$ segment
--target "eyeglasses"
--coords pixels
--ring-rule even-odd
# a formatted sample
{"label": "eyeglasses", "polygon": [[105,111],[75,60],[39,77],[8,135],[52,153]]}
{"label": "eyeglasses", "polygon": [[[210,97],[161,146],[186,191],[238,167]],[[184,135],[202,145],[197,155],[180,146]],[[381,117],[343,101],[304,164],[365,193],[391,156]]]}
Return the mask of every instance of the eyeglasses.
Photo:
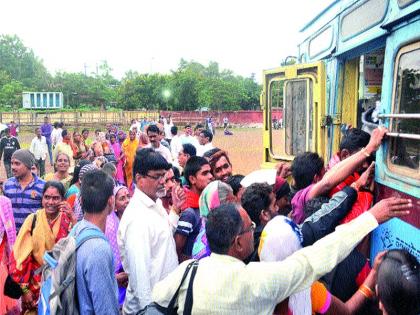
{"label": "eyeglasses", "polygon": [[256,223],[252,221],[250,226],[247,228],[241,231],[238,235],[242,235],[249,232],[254,232],[256,228]]}
{"label": "eyeglasses", "polygon": [[222,171],[222,169],[227,169],[231,166],[230,165],[229,163],[226,163],[221,166],[215,169],[215,173],[219,173],[218,172]]}
{"label": "eyeglasses", "polygon": [[158,181],[162,180],[165,176],[165,174],[161,174],[156,176],[151,176],[153,175],[146,174],[145,176],[150,178],[156,181]]}

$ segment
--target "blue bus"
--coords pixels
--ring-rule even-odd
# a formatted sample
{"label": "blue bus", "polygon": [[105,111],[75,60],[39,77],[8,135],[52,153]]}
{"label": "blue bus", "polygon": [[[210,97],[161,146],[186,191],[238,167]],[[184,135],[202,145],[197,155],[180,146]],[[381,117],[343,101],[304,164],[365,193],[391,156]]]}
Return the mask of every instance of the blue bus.
{"label": "blue bus", "polygon": [[[315,151],[327,161],[337,152],[343,129],[352,126],[369,131],[381,124],[389,129],[388,137],[377,153],[375,177],[376,185],[375,200],[393,196],[412,199],[414,208],[409,216],[399,219],[394,219],[380,226],[373,234],[371,245],[371,256],[375,256],[378,251],[393,248],[405,248],[420,260],[420,48],[420,1],[412,0],[336,0],[302,28],[303,41],[299,45],[295,64],[263,71],[263,91],[261,95],[261,104],[264,111],[263,148],[263,167],[271,167],[279,161],[292,161],[295,155],[307,151]],[[282,107],[284,128],[279,130],[273,128],[272,110]]]}

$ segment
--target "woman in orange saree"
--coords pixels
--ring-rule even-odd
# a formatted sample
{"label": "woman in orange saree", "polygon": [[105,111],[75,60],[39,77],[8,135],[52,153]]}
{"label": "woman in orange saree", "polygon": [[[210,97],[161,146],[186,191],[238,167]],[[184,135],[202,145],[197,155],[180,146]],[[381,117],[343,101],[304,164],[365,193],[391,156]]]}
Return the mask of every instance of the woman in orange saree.
{"label": "woman in orange saree", "polygon": [[139,144],[139,140],[136,138],[136,134],[133,130],[129,132],[129,138],[125,139],[122,145],[122,149],[126,158],[126,162],[124,166],[124,169],[127,186],[132,194],[134,190],[133,187],[133,167],[135,155]]}
{"label": "woman in orange saree", "polygon": [[21,286],[23,294],[21,298],[22,303],[22,307],[24,314],[37,314],[37,302],[39,297],[40,281],[41,275],[33,272],[44,264],[43,257],[44,253],[49,250],[62,238],[67,236],[72,227],[77,221],[75,216],[69,205],[65,200],[65,189],[62,183],[54,181],[50,181],[45,184],[43,192],[42,204],[43,208],[28,216],[20,230],[13,248],[11,259],[11,275],[14,281]]}

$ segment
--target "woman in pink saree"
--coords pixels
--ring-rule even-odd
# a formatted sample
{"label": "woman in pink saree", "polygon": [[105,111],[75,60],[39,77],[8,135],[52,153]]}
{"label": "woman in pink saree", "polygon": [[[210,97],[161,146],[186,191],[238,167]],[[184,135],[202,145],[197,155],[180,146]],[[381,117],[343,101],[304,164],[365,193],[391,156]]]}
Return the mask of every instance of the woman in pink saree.
{"label": "woman in pink saree", "polygon": [[20,314],[19,300],[12,299],[4,295],[4,290],[6,279],[9,273],[8,267],[10,264],[10,257],[16,238],[16,231],[11,202],[7,197],[0,196],[0,314]]}
{"label": "woman in pink saree", "polygon": [[119,184],[124,185],[125,183],[124,176],[124,172],[125,156],[121,148],[120,144],[117,140],[116,134],[112,133],[111,135],[110,133],[110,140],[111,146],[114,152],[115,158],[117,162],[116,167],[117,168],[116,179],[117,180]]}

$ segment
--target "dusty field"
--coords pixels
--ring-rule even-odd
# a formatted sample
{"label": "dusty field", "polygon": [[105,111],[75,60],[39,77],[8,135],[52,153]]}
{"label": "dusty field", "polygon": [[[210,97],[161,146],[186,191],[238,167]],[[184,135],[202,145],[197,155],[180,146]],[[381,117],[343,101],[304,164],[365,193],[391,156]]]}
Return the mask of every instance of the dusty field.
{"label": "dusty field", "polygon": [[[231,130],[235,133],[231,136],[223,136],[223,130],[217,129],[215,138],[213,140],[214,145],[228,151],[233,166],[234,174],[246,174],[254,170],[259,169],[259,167],[262,162],[262,129],[257,129],[235,129]],[[35,136],[28,129],[19,134],[18,138],[22,148],[29,148],[31,140]],[[0,179],[3,180],[6,178],[3,163],[1,163],[0,170]],[[46,173],[53,171],[47,158],[46,165]],[[93,131],[91,133],[93,136]]]}
{"label": "dusty field", "polygon": [[235,174],[241,174],[245,175],[254,170],[259,169],[262,162],[263,153],[262,144],[262,129],[253,129],[233,129],[233,136],[224,136],[222,130],[216,132],[216,136],[213,140],[214,145],[227,151],[233,166],[233,170]]}

